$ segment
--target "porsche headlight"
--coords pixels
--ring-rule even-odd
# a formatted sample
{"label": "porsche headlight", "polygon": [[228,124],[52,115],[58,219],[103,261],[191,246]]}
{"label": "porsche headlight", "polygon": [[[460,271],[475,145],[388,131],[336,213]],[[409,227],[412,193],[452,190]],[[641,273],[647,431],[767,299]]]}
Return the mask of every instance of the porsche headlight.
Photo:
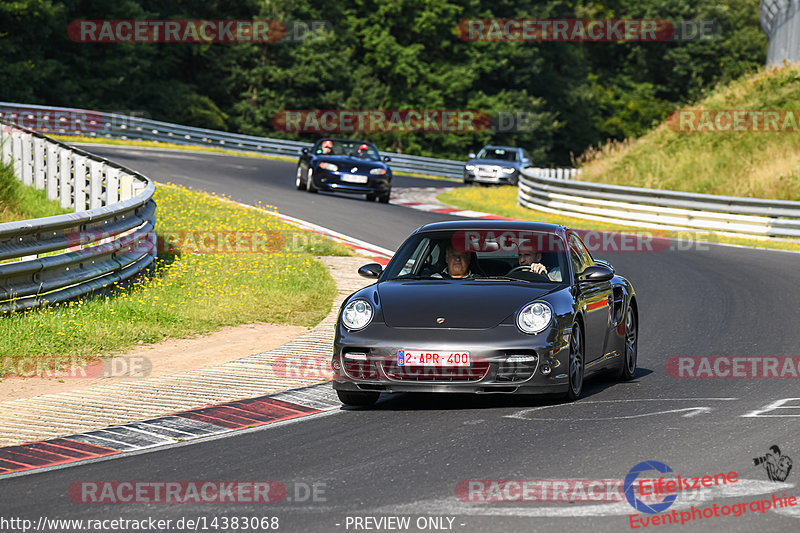
{"label": "porsche headlight", "polygon": [[355,299],[346,305],[342,313],[342,323],[350,330],[359,330],[364,328],[369,324],[373,317],[373,310],[372,306],[368,301],[361,299]]}
{"label": "porsche headlight", "polygon": [[470,164],[468,165],[466,165],[465,168],[466,171],[473,171],[475,168],[475,166]]}
{"label": "porsche headlight", "polygon": [[550,324],[552,317],[552,309],[547,303],[541,302],[535,302],[525,306],[518,314],[516,322],[518,327],[522,332],[530,334],[536,334],[541,332]]}
{"label": "porsche headlight", "polygon": [[319,167],[325,170],[330,171],[336,171],[338,170],[338,166],[332,163],[323,161],[319,163]]}
{"label": "porsche headlight", "polygon": [[510,174],[514,173],[516,169],[512,167],[506,167],[502,169],[502,172],[506,174]]}
{"label": "porsche headlight", "polygon": [[371,169],[370,172],[371,175],[382,175],[386,174],[386,170],[382,168],[374,168],[376,169]]}

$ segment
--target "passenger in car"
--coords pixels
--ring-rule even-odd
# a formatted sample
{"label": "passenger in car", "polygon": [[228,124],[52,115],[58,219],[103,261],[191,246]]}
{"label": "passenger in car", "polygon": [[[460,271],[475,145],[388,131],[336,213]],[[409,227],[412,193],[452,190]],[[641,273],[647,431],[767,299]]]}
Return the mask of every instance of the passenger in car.
{"label": "passenger in car", "polygon": [[457,251],[452,245],[448,245],[445,256],[447,267],[440,273],[435,273],[430,277],[438,278],[453,279],[470,278],[475,276],[470,270],[471,262],[471,254],[465,251]]}

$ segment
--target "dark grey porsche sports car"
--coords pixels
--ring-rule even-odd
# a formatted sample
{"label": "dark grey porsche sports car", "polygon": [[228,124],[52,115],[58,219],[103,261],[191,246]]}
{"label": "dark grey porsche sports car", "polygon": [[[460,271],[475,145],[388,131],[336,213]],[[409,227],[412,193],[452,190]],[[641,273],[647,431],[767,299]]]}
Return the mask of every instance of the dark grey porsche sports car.
{"label": "dark grey porsche sports car", "polygon": [[342,304],[337,322],[332,363],[334,374],[333,386],[343,404],[367,406],[376,402],[381,392],[542,393],[564,393],[571,401],[580,397],[586,376],[608,369],[621,379],[632,379],[637,365],[638,308],[632,283],[615,273],[610,263],[592,257],[576,232],[562,226],[529,222],[481,220],[433,223],[417,229],[402,245],[384,270],[377,262],[358,269],[361,276],[377,278],[377,282],[350,295]]}

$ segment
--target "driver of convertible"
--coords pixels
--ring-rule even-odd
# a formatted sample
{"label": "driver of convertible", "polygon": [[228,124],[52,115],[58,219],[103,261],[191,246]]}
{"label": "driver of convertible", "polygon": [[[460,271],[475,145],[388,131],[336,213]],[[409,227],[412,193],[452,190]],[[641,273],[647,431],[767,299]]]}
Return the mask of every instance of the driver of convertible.
{"label": "driver of convertible", "polygon": [[542,257],[542,252],[533,250],[520,248],[518,252],[518,262],[521,267],[527,267],[532,272],[542,275],[547,276],[550,281],[560,282],[562,279],[560,269],[558,266],[548,269],[545,265],[541,263]]}
{"label": "driver of convertible", "polygon": [[452,245],[448,245],[445,256],[447,267],[440,273],[434,274],[430,277],[450,279],[470,278],[475,277],[470,270],[470,253],[456,250]]}

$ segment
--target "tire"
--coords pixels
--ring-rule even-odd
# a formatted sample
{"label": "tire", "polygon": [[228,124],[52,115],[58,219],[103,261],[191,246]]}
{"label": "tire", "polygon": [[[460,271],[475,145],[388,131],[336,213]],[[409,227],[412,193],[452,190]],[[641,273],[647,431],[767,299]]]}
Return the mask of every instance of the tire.
{"label": "tire", "polygon": [[386,193],[378,197],[378,200],[380,203],[387,204],[389,203],[391,194],[390,192],[386,192]]}
{"label": "tire", "polygon": [[585,370],[585,349],[583,333],[579,322],[574,322],[570,338],[570,350],[568,368],[568,390],[566,396],[569,401],[575,401],[581,396],[583,385]]}
{"label": "tire", "polygon": [[625,319],[625,353],[620,366],[620,370],[618,374],[618,379],[626,381],[632,380],[635,374],[638,361],[638,318],[631,305],[629,304],[626,310]]}
{"label": "tire", "polygon": [[313,169],[309,166],[306,176],[306,190],[310,193],[317,193],[318,189],[314,185],[312,177]]}
{"label": "tire", "polygon": [[380,392],[359,391],[352,391],[336,390],[339,399],[344,405],[351,406],[358,406],[365,407],[374,405],[377,401],[380,395]]}
{"label": "tire", "polygon": [[301,191],[306,189],[306,185],[302,177],[303,172],[302,171],[302,167],[298,165],[296,175],[296,183],[295,183],[297,190],[301,190]]}

